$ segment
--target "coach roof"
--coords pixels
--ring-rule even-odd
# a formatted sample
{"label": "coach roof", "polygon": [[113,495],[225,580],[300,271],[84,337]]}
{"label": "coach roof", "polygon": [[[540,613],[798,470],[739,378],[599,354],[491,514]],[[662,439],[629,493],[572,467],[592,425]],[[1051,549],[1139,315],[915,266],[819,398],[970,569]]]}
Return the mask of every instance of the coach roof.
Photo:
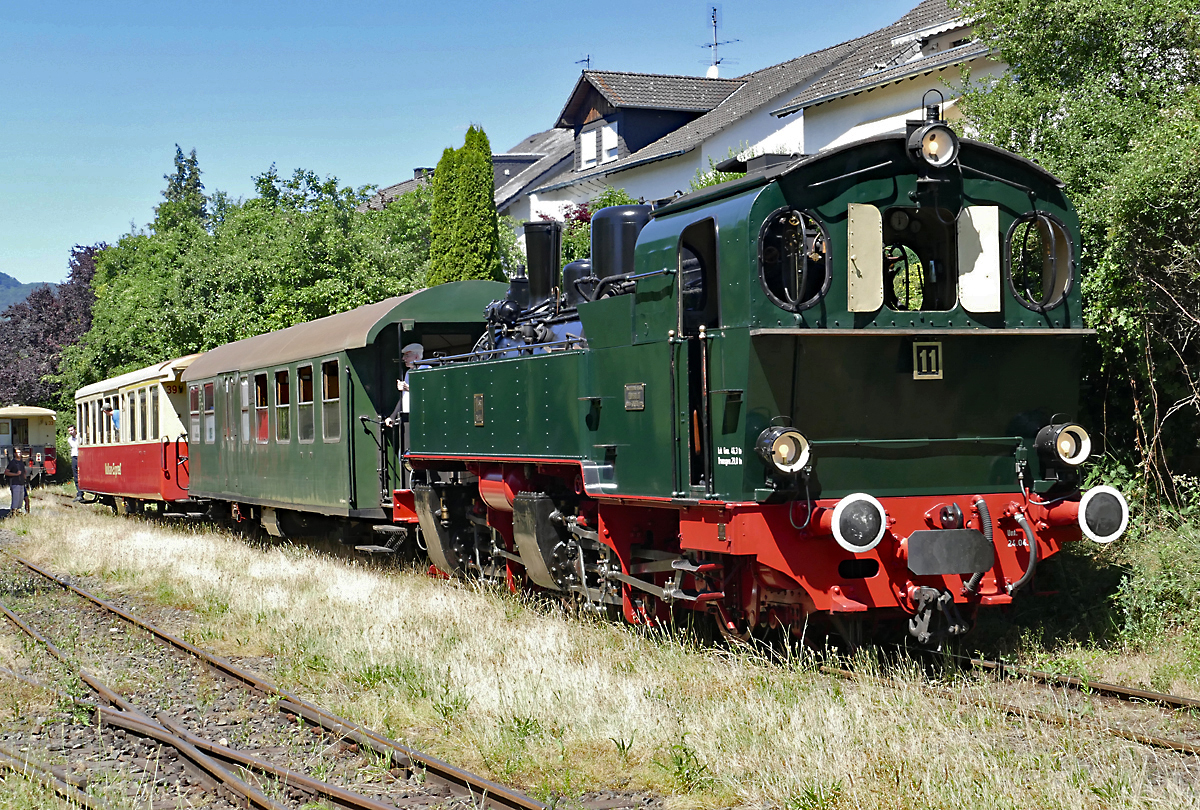
{"label": "coach roof", "polygon": [[507,289],[504,284],[488,281],[466,281],[429,288],[316,320],[220,346],[204,354],[189,367],[183,377],[184,381],[211,378],[221,373],[270,367],[305,359],[316,358],[367,346],[388,326],[409,320],[425,323],[483,323],[483,310],[490,301],[503,297]]}
{"label": "coach roof", "polygon": [[194,354],[158,363],[86,386],[76,391],[74,398],[78,401],[99,394],[111,393],[132,386],[153,381],[167,382],[177,379],[181,371],[201,355]]}

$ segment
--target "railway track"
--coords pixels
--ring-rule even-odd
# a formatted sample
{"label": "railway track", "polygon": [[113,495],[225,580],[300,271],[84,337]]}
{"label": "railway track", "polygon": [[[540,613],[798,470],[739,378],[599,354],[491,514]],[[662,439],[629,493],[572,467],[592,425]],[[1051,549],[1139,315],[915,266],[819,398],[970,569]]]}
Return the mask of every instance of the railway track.
{"label": "railway track", "polygon": [[[253,807],[263,810],[283,810],[321,799],[352,810],[379,810],[451,804],[499,810],[539,810],[545,806],[520,792],[479,777],[338,716],[221,657],[215,656],[32,563],[17,558],[16,562],[70,599],[85,599],[93,631],[106,628],[114,643],[159,649],[174,659],[174,663],[159,663],[167,682],[189,683],[190,693],[169,699],[135,675],[120,672],[115,677],[133,684],[134,695],[125,694],[80,665],[81,637],[68,639],[67,651],[8,605],[0,605],[4,617],[98,697],[95,701],[57,692],[60,703],[95,716],[100,743],[87,745],[113,752],[117,762],[140,764],[144,774],[153,771],[154,783],[179,795],[203,790],[221,797],[214,806]],[[89,777],[72,768],[46,764],[33,754],[36,732],[16,746],[0,746],[0,767],[32,774],[61,794],[89,808],[107,805],[83,792]],[[320,770],[346,774],[354,771],[353,762],[368,761],[372,784],[346,788],[306,771],[299,761],[321,747]],[[302,740],[307,753],[281,751],[284,746],[270,744],[284,737]],[[190,702],[201,706],[210,700],[228,710],[214,721],[215,707],[206,713],[186,708]],[[21,673],[0,669],[0,674],[38,688],[54,690]],[[79,744],[63,730],[55,753]],[[175,702],[175,712],[146,708]],[[115,625],[117,621],[136,630],[127,634]],[[253,745],[234,744],[239,734]]]}
{"label": "railway track", "polygon": [[[1191,717],[1200,706],[1200,701],[1192,698],[1021,667],[971,656],[951,655],[965,669],[974,669],[999,679],[1017,683],[1018,695],[1006,700],[994,694],[981,695],[939,684],[927,683],[922,687],[929,693],[943,699],[1054,725],[1087,729],[1156,749],[1173,751],[1187,756],[1200,758],[1200,724],[1190,723],[1185,730],[1187,738],[1168,737],[1133,728],[1092,715],[1094,707],[1062,702],[1060,694],[1053,694],[1054,711],[1037,706],[1037,694],[1031,702],[1028,690],[1021,694],[1021,683],[1030,681],[1055,689],[1075,693],[1085,698],[1096,696],[1110,699],[1116,703],[1135,706],[1155,706],[1169,710],[1173,715]],[[849,680],[872,680],[885,684],[892,682],[890,677],[868,675],[840,666],[823,665],[820,669],[827,674]],[[1160,712],[1150,719],[1152,724],[1164,718]]]}

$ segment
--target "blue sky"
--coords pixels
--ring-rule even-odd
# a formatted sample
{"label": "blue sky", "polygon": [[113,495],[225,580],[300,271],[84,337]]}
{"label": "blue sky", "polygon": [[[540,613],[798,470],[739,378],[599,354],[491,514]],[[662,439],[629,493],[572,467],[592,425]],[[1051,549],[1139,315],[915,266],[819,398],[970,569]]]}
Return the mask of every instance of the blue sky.
{"label": "blue sky", "polygon": [[[552,126],[589,53],[596,69],[703,75],[708,57],[708,4],[691,0],[631,3],[509,2],[261,2],[19,2],[0,0],[0,39],[5,70],[0,97],[0,271],[24,281],[62,281],[71,245],[115,240],[151,219],[178,143],[186,152],[196,148],[207,191],[221,189],[236,197],[252,195],[252,177],[275,163],[283,175],[300,166],[352,185],[386,185],[409,177],[416,166],[434,165],[445,146],[459,145],[469,123],[482,124],[496,152],[506,150],[528,135]],[[723,0],[721,38],[741,41],[721,48],[723,77],[746,73],[865,33],[897,20],[918,0],[817,3]]]}

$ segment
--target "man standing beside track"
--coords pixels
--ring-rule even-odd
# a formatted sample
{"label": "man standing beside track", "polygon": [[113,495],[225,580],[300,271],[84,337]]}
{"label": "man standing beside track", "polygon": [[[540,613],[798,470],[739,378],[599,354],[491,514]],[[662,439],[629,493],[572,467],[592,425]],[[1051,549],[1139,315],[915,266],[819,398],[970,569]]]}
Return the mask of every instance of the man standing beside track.
{"label": "man standing beside track", "polygon": [[75,426],[68,426],[68,441],[70,452],[73,480],[76,490],[74,501],[82,501],[82,494],[79,490],[78,465],[79,447],[79,440]]}
{"label": "man standing beside track", "polygon": [[16,514],[24,505],[27,514],[28,510],[26,495],[26,481],[27,469],[25,463],[17,454],[7,464],[5,471],[5,478],[10,488],[11,498],[10,515]]}

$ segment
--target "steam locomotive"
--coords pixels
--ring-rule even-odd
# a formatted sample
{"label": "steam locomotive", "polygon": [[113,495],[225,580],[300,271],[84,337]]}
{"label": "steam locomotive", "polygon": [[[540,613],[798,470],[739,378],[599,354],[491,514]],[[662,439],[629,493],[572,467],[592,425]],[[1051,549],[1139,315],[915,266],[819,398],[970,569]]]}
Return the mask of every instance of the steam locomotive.
{"label": "steam locomotive", "polygon": [[[503,578],[513,588],[531,586],[651,626],[690,610],[712,615],[722,632],[743,638],[757,628],[824,624],[854,643],[881,624],[899,624],[926,644],[967,632],[979,605],[1006,605],[1033,580],[1039,562],[1082,537],[1108,544],[1124,533],[1130,513],[1122,494],[1108,486],[1082,490],[1091,437],[1076,421],[1084,328],[1077,271],[1078,219],[1058,180],[1032,162],[983,143],[958,138],[933,107],[904,131],[793,159],[766,156],[723,167],[745,172],[744,177],[657,205],[604,208],[592,218],[592,258],[560,267],[560,226],[551,222],[526,225],[528,272],[504,286],[486,282],[447,285],[216,349],[191,362],[181,375],[189,396],[186,460],[161,463],[163,474],[190,475],[186,496],[280,537],[333,526],[362,549],[387,551],[417,541],[445,574]],[[424,343],[427,366],[410,373],[412,411],[408,444],[379,418],[395,403],[400,345]]]}

